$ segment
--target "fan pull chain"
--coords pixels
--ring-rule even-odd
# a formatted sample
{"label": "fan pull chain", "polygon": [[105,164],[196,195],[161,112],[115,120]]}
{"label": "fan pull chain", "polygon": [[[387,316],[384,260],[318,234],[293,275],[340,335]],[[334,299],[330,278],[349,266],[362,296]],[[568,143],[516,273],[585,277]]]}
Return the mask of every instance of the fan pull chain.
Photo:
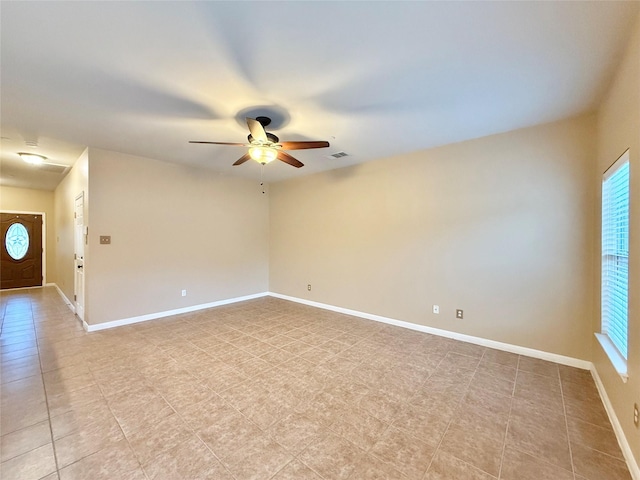
{"label": "fan pull chain", "polygon": [[266,194],[265,193],[263,178],[264,168],[264,164],[261,164],[261,173],[260,184],[262,188],[262,194]]}

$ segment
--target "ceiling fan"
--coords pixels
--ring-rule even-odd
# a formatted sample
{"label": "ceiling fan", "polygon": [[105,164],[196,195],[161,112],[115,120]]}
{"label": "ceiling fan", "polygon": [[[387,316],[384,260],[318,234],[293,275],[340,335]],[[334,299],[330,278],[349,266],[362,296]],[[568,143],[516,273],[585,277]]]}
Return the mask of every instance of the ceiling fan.
{"label": "ceiling fan", "polygon": [[245,118],[250,132],[248,136],[248,143],[237,143],[202,141],[189,141],[189,143],[240,146],[249,147],[249,150],[233,164],[235,166],[240,165],[252,158],[259,163],[264,165],[276,159],[293,166],[297,168],[304,166],[304,164],[283,150],[295,150],[306,149],[325,148],[330,146],[329,142],[325,141],[299,141],[281,142],[277,136],[264,130],[271,122],[270,117],[259,116],[255,118]]}

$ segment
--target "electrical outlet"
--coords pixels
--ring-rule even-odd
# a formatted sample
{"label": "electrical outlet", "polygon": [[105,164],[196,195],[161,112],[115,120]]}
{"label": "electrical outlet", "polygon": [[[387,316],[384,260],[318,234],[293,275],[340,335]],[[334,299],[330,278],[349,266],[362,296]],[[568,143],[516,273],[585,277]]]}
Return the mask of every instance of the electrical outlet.
{"label": "electrical outlet", "polygon": [[636,428],[640,427],[640,416],[638,404],[634,404],[634,424],[636,427]]}
{"label": "electrical outlet", "polygon": [[434,314],[439,314],[439,305],[433,305],[433,310],[432,310]]}
{"label": "electrical outlet", "polygon": [[456,309],[456,318],[461,319],[463,319],[463,310],[459,309]]}
{"label": "electrical outlet", "polygon": [[307,287],[308,291],[311,291],[311,284],[308,284]]}
{"label": "electrical outlet", "polygon": [[185,289],[184,288],[181,292],[182,297],[185,297],[187,294],[187,290]]}
{"label": "electrical outlet", "polygon": [[107,245],[111,244],[111,236],[100,236],[100,244]]}

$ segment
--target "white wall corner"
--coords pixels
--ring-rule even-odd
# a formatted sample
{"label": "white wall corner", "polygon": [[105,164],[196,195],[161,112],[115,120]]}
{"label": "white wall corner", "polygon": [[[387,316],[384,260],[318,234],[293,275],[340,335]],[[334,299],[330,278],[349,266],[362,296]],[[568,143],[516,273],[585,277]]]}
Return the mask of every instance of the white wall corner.
{"label": "white wall corner", "polygon": [[603,383],[594,365],[593,364],[590,370],[610,421],[618,441],[620,447],[629,469],[633,480],[640,480],[640,467],[636,461],[633,453],[618,419],[612,404],[608,396]]}

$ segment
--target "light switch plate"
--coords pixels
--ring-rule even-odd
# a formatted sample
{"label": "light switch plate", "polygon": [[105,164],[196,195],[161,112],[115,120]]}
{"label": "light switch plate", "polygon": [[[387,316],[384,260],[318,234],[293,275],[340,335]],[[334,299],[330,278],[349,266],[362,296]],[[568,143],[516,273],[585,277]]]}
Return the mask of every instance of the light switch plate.
{"label": "light switch plate", "polygon": [[100,244],[111,244],[111,236],[100,236]]}

